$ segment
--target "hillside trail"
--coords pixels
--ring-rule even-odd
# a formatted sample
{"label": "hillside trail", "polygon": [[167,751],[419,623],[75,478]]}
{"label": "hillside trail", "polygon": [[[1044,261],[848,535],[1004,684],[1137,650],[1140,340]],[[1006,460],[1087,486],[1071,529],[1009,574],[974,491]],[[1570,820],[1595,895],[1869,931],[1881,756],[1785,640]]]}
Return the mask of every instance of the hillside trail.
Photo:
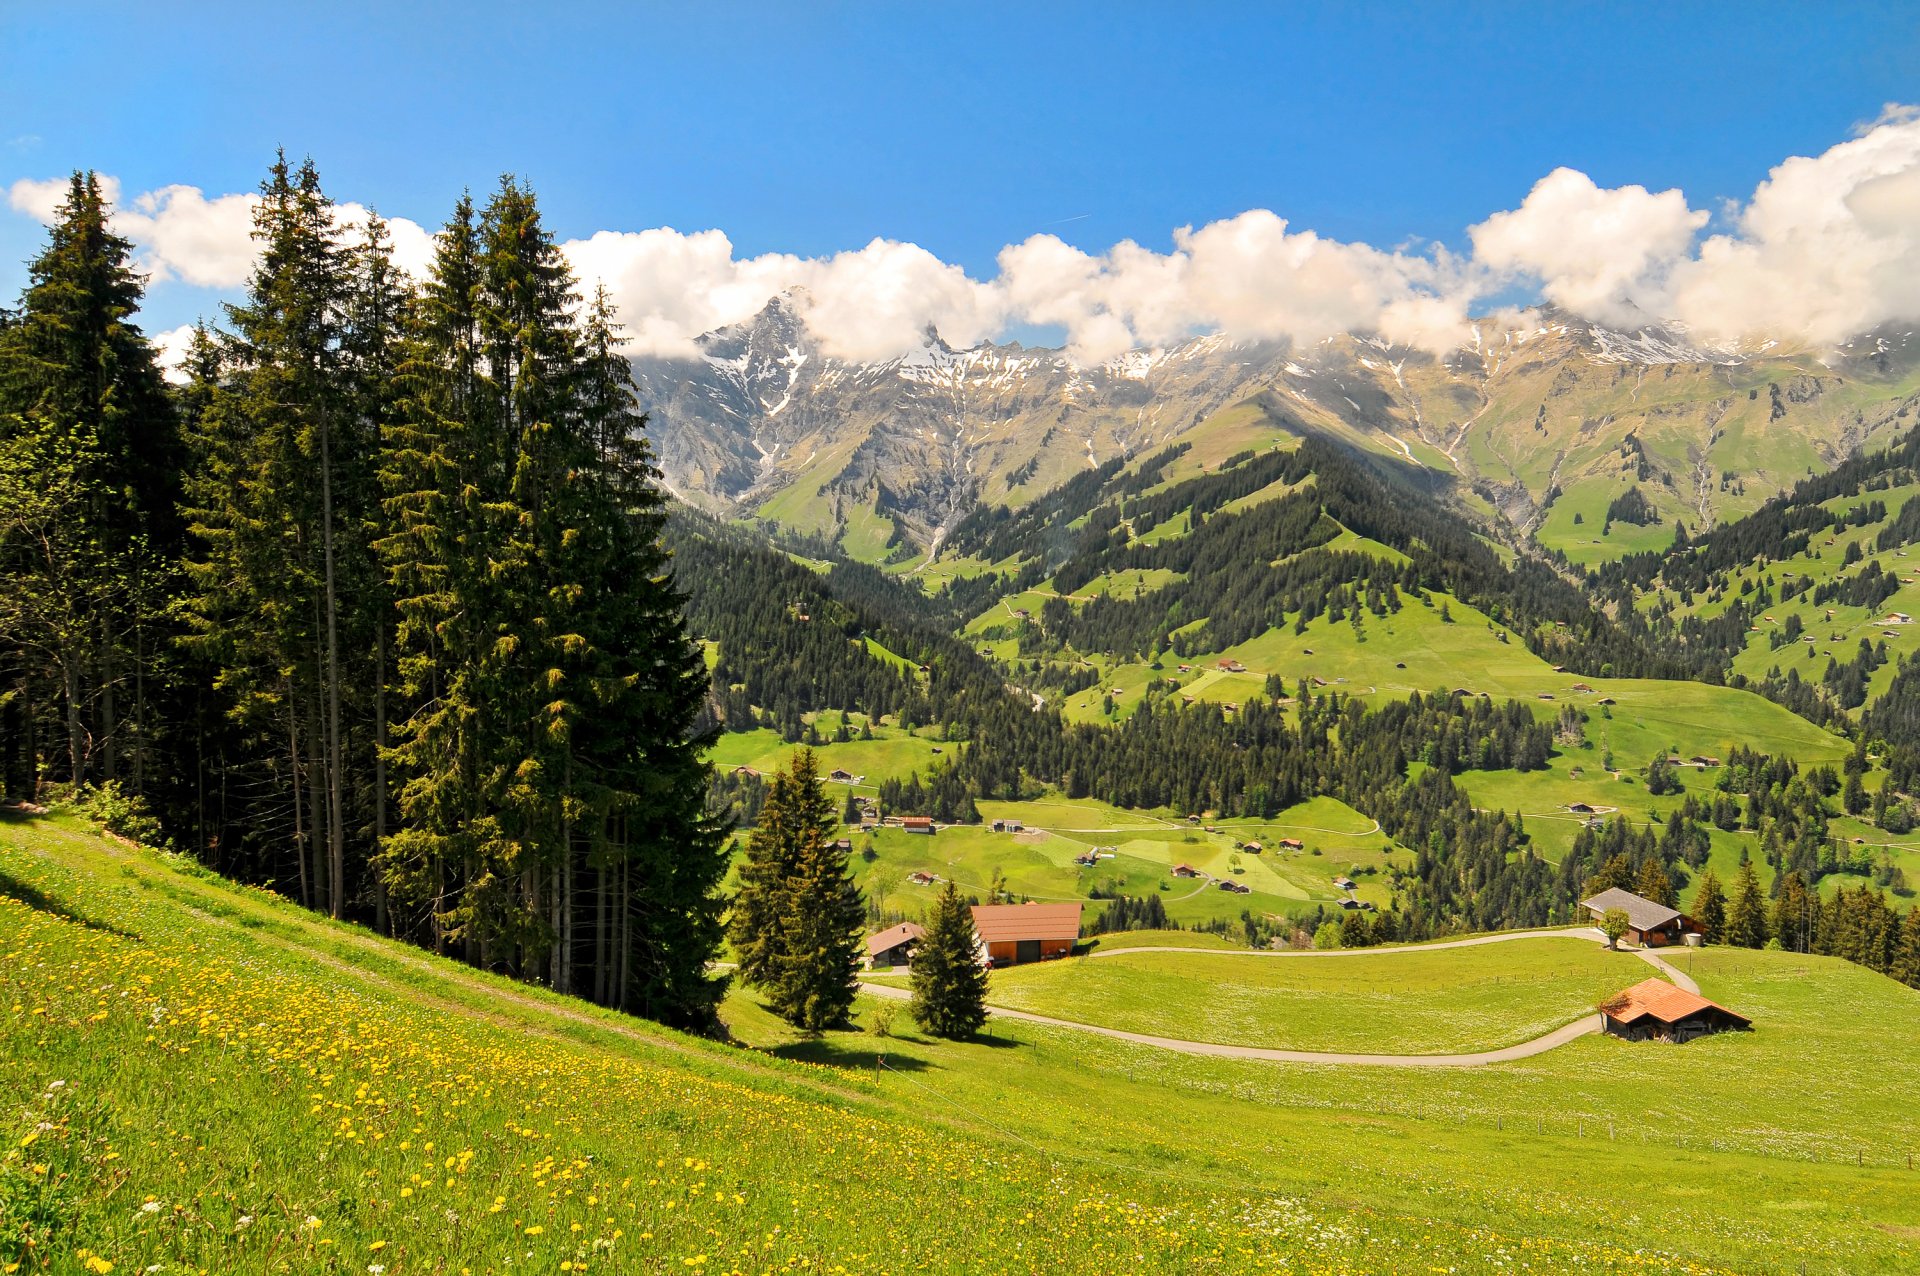
{"label": "hillside trail", "polygon": [[[1476,1067],[1528,1058],[1557,1048],[1582,1037],[1603,1031],[1602,1016],[1591,1013],[1533,1040],[1490,1051],[1442,1054],[1410,1055],[1304,1051],[1204,1042],[1139,1033],[999,1007],[988,1007],[993,1017],[1073,1030],[1191,1055],[1275,1062],[1342,1066],[1452,1068]],[[1354,957],[1482,946],[1531,938],[1570,938],[1605,944],[1605,935],[1593,928],[1555,929],[1517,931],[1432,944],[1356,949],[1301,951],[1196,949],[1154,945],[1093,952],[1095,958],[1147,952],[1278,958]],[[1690,977],[1648,949],[1629,950],[1684,989],[1698,995],[1699,987]],[[910,999],[909,989],[862,981],[861,989],[871,995],[894,1000]]]}

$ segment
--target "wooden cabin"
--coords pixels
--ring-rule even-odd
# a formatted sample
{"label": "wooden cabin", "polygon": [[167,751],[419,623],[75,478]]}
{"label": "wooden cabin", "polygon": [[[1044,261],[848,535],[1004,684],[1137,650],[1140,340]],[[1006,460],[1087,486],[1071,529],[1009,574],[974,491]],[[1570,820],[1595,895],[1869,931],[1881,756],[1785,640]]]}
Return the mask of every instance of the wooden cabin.
{"label": "wooden cabin", "polygon": [[868,968],[899,966],[909,964],[914,947],[925,937],[924,928],[908,920],[869,937],[866,942]]}
{"label": "wooden cabin", "polygon": [[1625,913],[1628,919],[1628,929],[1624,937],[1630,942],[1647,947],[1662,947],[1680,941],[1687,933],[1699,931],[1698,925],[1677,910],[1619,888],[1612,888],[1581,902],[1581,906],[1587,908],[1597,926],[1606,912],[1617,909]]}
{"label": "wooden cabin", "polygon": [[1609,1034],[1636,1041],[1655,1040],[1680,1043],[1714,1032],[1751,1029],[1750,1019],[1658,978],[1650,978],[1616,995],[1600,1007],[1604,1026]]}
{"label": "wooden cabin", "polygon": [[983,960],[991,966],[1006,966],[1060,958],[1070,954],[1079,936],[1082,907],[1080,903],[1059,904],[977,905],[971,909]]}

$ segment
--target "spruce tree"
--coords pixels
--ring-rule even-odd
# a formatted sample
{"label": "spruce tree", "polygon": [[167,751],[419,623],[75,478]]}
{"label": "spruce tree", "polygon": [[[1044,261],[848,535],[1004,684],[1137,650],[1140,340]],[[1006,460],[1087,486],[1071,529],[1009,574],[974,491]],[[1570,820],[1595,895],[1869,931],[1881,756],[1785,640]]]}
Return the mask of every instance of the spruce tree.
{"label": "spruce tree", "polygon": [[1888,971],[1893,978],[1912,987],[1920,988],[1920,907],[1908,911],[1901,926]]}
{"label": "spruce tree", "polygon": [[1703,873],[1694,898],[1692,916],[1701,928],[1703,943],[1716,944],[1724,941],[1727,916],[1727,903],[1724,891],[1715,874],[1709,867]]}
{"label": "spruce tree", "polygon": [[1731,945],[1757,949],[1765,946],[1769,937],[1765,903],[1751,860],[1742,860],[1738,873],[1726,925],[1726,941]]}
{"label": "spruce tree", "polygon": [[[96,174],[74,174],[50,232],[48,246],[31,264],[19,316],[0,326],[0,581],[0,702],[9,703],[8,730],[60,743],[66,781],[119,780],[144,790],[158,737],[151,704],[161,656],[170,641],[164,611],[180,534],[176,502],[183,460],[176,421],[149,343],[133,321],[144,283],[130,264],[131,244],[110,229],[110,210]],[[26,756],[57,751],[20,742],[7,747]]]}
{"label": "spruce tree", "polygon": [[864,903],[851,875],[848,851],[837,845],[833,807],[818,778],[815,754],[804,748],[797,753],[790,768],[786,818],[793,858],[780,900],[777,945],[768,990],[771,1007],[793,1025],[812,1032],[846,1026],[857,989],[859,942],[866,916]]}
{"label": "spruce tree", "polygon": [[1670,876],[1657,857],[1650,855],[1643,863],[1635,884],[1631,889],[1642,897],[1669,907],[1678,908],[1678,897]]}
{"label": "spruce tree", "polygon": [[769,778],[759,816],[749,838],[738,871],[739,887],[731,903],[727,936],[735,957],[737,979],[746,986],[765,990],[774,981],[784,949],[783,920],[787,910],[786,890],[798,864],[798,839],[794,830],[793,782],[789,769],[781,768]]}
{"label": "spruce tree", "polygon": [[912,993],[911,1013],[922,1029],[933,1036],[961,1040],[976,1034],[987,1018],[985,1003],[989,975],[981,955],[970,908],[959,894],[955,883],[949,878],[936,901],[921,942],[915,947],[910,966]]}

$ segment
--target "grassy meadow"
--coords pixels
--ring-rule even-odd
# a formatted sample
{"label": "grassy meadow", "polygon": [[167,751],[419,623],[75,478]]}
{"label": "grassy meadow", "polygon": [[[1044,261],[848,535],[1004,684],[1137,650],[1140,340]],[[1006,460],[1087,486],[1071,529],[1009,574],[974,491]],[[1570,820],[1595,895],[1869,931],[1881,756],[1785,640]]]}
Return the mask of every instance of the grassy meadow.
{"label": "grassy meadow", "polygon": [[1638,958],[1578,937],[1528,939],[1460,949],[1357,950],[1336,956],[1136,952],[1085,960],[1047,962],[993,972],[991,1004],[1102,1026],[1212,1043],[1329,1052],[1435,1054],[1495,1049],[1532,1040],[1590,1013],[1599,1000],[1652,974]]}
{"label": "grassy meadow", "polygon": [[[795,1041],[746,995],[732,998],[727,1015],[751,1052],[685,1037],[464,968],[221,881],[184,862],[103,839],[67,820],[9,816],[0,826],[0,1145],[5,1261],[23,1271],[419,1272],[1021,1271],[1702,1271],[1735,1269],[1783,1241],[1827,1271],[1840,1254],[1909,1260],[1919,1216],[1891,1129],[1862,1127],[1867,1167],[1832,1159],[1860,1141],[1831,1127],[1871,1101],[1864,1087],[1832,1087],[1777,1112],[1766,1037],[1710,1042],[1669,1066],[1661,1052],[1593,1041],[1573,1072],[1489,1071],[1437,1082],[1176,1059],[1063,1031],[1021,1030],[962,1045],[845,1032]],[[1624,1245],[1593,1224],[1641,1174],[1645,1145],[1597,1144],[1556,1128],[1576,1110],[1643,1111],[1638,1079],[1729,1050],[1747,1055],[1725,1153],[1703,1146],[1702,1113],[1736,1093],[1710,1069],[1682,1067],[1684,1153],[1660,1156],[1691,1193]],[[1753,957],[1738,993],[1768,989],[1795,1065],[1838,1076],[1916,1025],[1911,992],[1849,970],[1872,1015],[1822,1013],[1806,978]],[[1524,1138],[1480,1128],[1508,1085],[1556,1098],[1554,1131]],[[1736,1206],[1781,1206],[1742,1233],[1730,1223]],[[1913,1061],[1894,1059],[1883,1082],[1903,1086]]]}

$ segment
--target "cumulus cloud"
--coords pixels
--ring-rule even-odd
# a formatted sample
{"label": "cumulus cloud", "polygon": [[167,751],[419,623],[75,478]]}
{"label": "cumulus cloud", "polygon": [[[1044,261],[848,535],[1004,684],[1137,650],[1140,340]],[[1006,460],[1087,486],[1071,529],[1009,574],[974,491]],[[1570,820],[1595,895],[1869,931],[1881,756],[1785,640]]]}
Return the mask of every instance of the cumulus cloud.
{"label": "cumulus cloud", "polygon": [[[232,291],[243,285],[257,256],[252,219],[259,196],[247,192],[208,197],[197,187],[175,184],[122,200],[118,180],[102,176],[102,192],[114,207],[113,228],[135,244],[137,265],[155,282],[175,280],[196,286]],[[44,180],[21,179],[8,188],[8,202],[13,209],[51,224],[69,189],[68,178]],[[418,275],[432,259],[432,235],[413,221],[397,218],[388,221],[397,265]],[[343,230],[352,238],[362,233],[368,209],[358,203],[347,203],[336,206]]]}
{"label": "cumulus cloud", "polygon": [[[1165,252],[1129,240],[1093,254],[1046,233],[1004,247],[992,279],[975,279],[916,244],[884,239],[821,258],[775,252],[743,257],[721,229],[605,231],[561,245],[584,286],[608,288],[636,352],[690,354],[698,334],[752,317],[774,296],[787,293],[829,355],[874,360],[909,351],[931,324],[951,344],[967,346],[1019,324],[1060,327],[1075,357],[1089,362],[1214,331],[1238,340],[1314,340],[1342,331],[1373,331],[1395,342],[1436,352],[1458,345],[1489,299],[1508,300],[1518,288],[1596,322],[1625,326],[1671,318],[1713,339],[1776,336],[1830,343],[1893,319],[1920,319],[1920,109],[1895,105],[1823,154],[1784,160],[1709,233],[1711,218],[1678,190],[1602,186],[1566,167],[1543,176],[1519,204],[1468,228],[1469,254],[1384,248],[1328,238],[1261,208],[1173,234]],[[118,228],[137,244],[141,265],[154,276],[227,291],[239,287],[254,260],[251,194],[208,196],[194,186],[172,185],[121,201],[112,182]],[[420,276],[431,261],[434,236],[419,224],[398,217],[389,223],[399,265]],[[22,180],[7,190],[14,210],[51,221],[66,182]],[[344,203],[339,212],[350,233],[365,221],[365,208]]]}
{"label": "cumulus cloud", "polygon": [[1920,318],[1920,116],[1896,107],[1861,135],[1814,157],[1793,157],[1774,168],[1734,219],[1734,229],[1703,241],[1696,256],[1675,266],[1666,312],[1701,331],[1734,338],[1791,332],[1816,342],[1834,342],[1891,320]]}
{"label": "cumulus cloud", "polygon": [[1498,213],[1469,229],[1475,262],[1490,273],[1530,275],[1539,280],[1545,298],[1569,310],[1603,322],[1629,324],[1660,316],[1657,307],[1668,273],[1690,251],[1696,233],[1707,223],[1710,214],[1689,209],[1685,196],[1676,189],[1654,194],[1638,184],[1602,190],[1585,174],[1563,166],[1539,181],[1518,209]]}
{"label": "cumulus cloud", "polygon": [[689,353],[698,334],[752,317],[774,296],[786,292],[830,355],[858,360],[892,357],[918,345],[929,323],[948,341],[967,346],[995,334],[1007,318],[995,290],[916,245],[877,239],[861,249],[814,259],[779,253],[736,259],[730,239],[718,229],[684,234],[668,227],[638,232],[603,232],[561,246],[586,288],[604,283],[615,303],[634,350],[663,354]]}

